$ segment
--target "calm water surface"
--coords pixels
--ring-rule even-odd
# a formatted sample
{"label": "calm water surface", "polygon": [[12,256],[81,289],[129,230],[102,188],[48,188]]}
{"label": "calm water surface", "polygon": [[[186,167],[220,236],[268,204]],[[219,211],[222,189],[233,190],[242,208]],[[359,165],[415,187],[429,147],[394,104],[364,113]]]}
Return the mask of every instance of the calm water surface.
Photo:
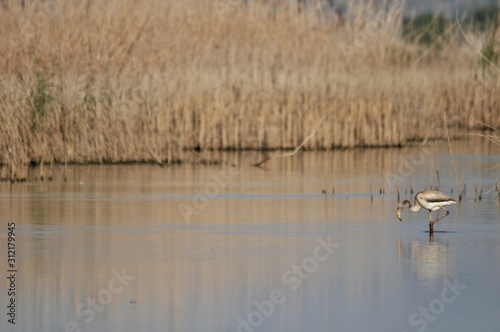
{"label": "calm water surface", "polygon": [[[4,281],[0,286],[0,331],[379,331],[497,331],[500,323],[500,199],[492,189],[499,179],[500,147],[481,141],[453,142],[451,157],[448,144],[432,142],[425,147],[326,152],[320,153],[304,152],[292,158],[271,160],[263,170],[247,166],[263,156],[257,153],[223,154],[218,157],[238,167],[181,165],[164,168],[147,165],[113,166],[74,166],[69,169],[68,181],[63,183],[59,170],[54,170],[55,180],[51,182],[34,182],[14,185],[0,184],[0,267]],[[418,190],[435,186],[458,199],[458,187],[466,184],[466,198],[451,208],[451,215],[436,224],[434,237],[428,237],[428,212],[411,213],[405,209],[402,223],[395,219],[397,180],[400,184],[401,198],[410,198],[410,188]],[[7,226],[10,221],[16,224],[16,325],[9,324],[8,307]],[[476,197],[475,188],[483,190],[482,201]]]}

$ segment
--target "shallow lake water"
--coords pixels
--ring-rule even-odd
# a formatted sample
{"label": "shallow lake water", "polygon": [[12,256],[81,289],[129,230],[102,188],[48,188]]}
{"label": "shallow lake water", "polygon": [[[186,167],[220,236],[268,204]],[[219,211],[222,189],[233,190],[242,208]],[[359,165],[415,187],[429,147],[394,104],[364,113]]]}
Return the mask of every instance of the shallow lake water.
{"label": "shallow lake water", "polygon": [[[264,156],[255,152],[204,155],[225,161],[225,166],[177,165],[163,168],[151,165],[70,166],[66,183],[56,168],[52,182],[0,183],[0,266],[4,281],[0,286],[0,331],[389,331],[497,331],[500,324],[500,199],[494,187],[500,176],[500,146],[476,139],[452,142],[451,149],[446,142],[430,142],[426,145],[400,149],[373,149],[326,152],[300,152],[295,157],[272,159],[262,169],[248,166]],[[451,214],[437,223],[432,238],[428,232],[428,211],[412,213],[405,209],[402,223],[395,218],[398,185],[402,199],[411,198],[417,191],[438,186],[440,190],[455,197],[458,203],[450,207]],[[7,259],[8,225],[15,222],[15,326],[9,322],[11,279]],[[458,193],[465,183],[467,191],[459,203]]]}

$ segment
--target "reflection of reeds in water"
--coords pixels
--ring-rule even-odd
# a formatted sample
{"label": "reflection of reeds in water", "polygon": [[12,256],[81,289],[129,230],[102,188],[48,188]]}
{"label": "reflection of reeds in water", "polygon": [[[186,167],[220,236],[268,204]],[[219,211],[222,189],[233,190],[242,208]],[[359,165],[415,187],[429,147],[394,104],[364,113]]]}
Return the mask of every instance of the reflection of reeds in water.
{"label": "reflection of reeds in water", "polygon": [[480,201],[482,200],[483,190],[481,185],[479,188],[479,190],[477,185],[475,185],[475,198],[474,200],[475,202]]}
{"label": "reflection of reeds in water", "polygon": [[359,15],[353,20],[329,16],[316,10],[251,2],[221,14],[213,2],[199,1],[194,5],[176,1],[130,0],[117,3],[102,1],[69,2],[57,7],[54,16],[44,14],[51,3],[34,2],[22,7],[20,2],[11,2],[0,8],[0,73],[0,162],[6,167],[2,172],[2,179],[24,178],[28,163],[67,163],[138,162],[171,163],[196,157],[191,151],[241,149],[287,149],[298,146],[321,118],[328,115],[328,120],[303,148],[309,149],[346,148],[358,146],[399,146],[431,136],[444,138],[442,118],[435,114],[447,110],[449,117],[450,136],[454,137],[476,127],[474,119],[479,117],[494,127],[500,126],[498,86],[491,86],[488,95],[475,77],[475,53],[451,41],[438,50],[406,43],[400,38],[401,18],[397,11],[377,17],[378,28],[363,45],[355,44],[367,23],[374,21],[375,8],[350,8]]}

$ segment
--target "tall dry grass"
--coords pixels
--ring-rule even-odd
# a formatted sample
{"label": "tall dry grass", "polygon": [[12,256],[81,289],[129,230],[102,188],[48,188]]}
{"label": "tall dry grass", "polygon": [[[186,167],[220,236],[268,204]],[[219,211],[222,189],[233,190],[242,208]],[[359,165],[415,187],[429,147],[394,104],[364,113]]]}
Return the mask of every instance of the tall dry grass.
{"label": "tall dry grass", "polygon": [[[248,5],[234,0],[196,1],[134,0],[25,2],[4,0],[0,6],[0,162],[4,165],[1,177],[5,179],[22,178],[29,163],[87,163],[149,161],[169,163],[188,159],[198,149],[283,149],[298,146],[324,116],[328,119],[305,147],[310,149],[343,148],[358,146],[399,146],[415,140],[444,136],[443,111],[447,113],[449,134],[454,138],[474,129],[478,121],[499,128],[500,91],[495,71],[480,69],[477,52],[453,33],[438,48],[407,43],[400,37],[402,17],[396,2],[385,11],[353,1],[345,14],[337,15],[319,2],[304,6],[296,1],[250,1]],[[470,35],[471,39],[480,42],[482,36]]]}

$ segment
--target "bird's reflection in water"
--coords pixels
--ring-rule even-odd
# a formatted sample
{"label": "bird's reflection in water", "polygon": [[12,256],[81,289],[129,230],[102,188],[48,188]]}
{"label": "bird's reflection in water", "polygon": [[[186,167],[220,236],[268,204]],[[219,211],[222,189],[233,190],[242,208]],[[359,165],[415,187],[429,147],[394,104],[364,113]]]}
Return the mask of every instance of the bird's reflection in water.
{"label": "bird's reflection in water", "polygon": [[414,240],[410,242],[405,243],[401,240],[397,240],[397,247],[398,259],[408,262],[410,270],[421,280],[431,281],[448,278],[452,267],[452,260],[451,256],[452,252],[448,244],[438,240],[432,235],[429,240],[421,241]]}

